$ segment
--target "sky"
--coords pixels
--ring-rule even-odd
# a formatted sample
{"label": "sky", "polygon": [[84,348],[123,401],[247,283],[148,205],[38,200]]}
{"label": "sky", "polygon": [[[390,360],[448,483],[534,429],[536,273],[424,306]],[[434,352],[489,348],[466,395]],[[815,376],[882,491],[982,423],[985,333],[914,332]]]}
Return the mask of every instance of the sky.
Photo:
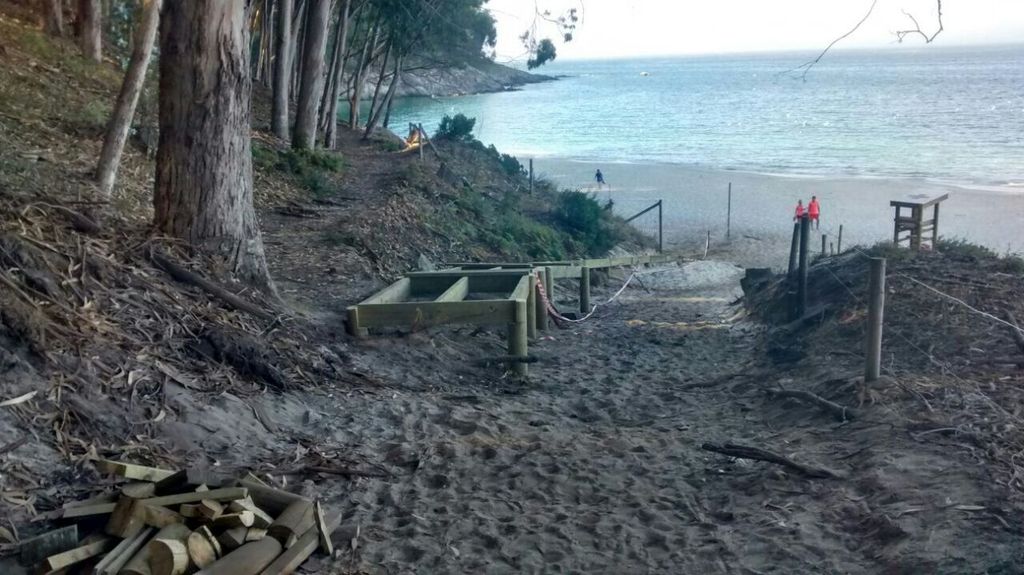
{"label": "sky", "polygon": [[[556,15],[571,7],[581,8],[582,21],[572,42],[558,45],[559,60],[643,57],[650,56],[800,50],[819,50],[852,28],[867,12],[872,0],[490,0],[486,5],[498,22],[498,62],[522,58],[524,47],[518,37],[536,22],[540,37],[557,36],[555,28],[535,19],[535,5]],[[1024,42],[1024,0],[942,0],[945,31],[936,39],[936,44],[949,45]],[[921,36],[908,37],[902,46],[896,44],[894,31],[914,27],[904,10],[916,17],[924,31],[930,34],[937,26],[936,0],[879,0],[868,21],[836,48],[869,48],[920,46]]]}

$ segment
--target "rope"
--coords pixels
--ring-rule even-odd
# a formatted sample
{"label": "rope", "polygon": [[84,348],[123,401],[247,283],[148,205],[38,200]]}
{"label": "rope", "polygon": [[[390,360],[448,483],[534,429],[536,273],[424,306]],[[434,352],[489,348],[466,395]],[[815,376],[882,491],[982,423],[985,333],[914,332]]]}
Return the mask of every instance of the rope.
{"label": "rope", "polygon": [[573,324],[583,323],[594,315],[599,307],[608,305],[614,302],[628,287],[634,279],[638,276],[638,272],[634,270],[619,290],[605,302],[592,305],[591,311],[583,317],[578,319],[570,319],[561,315],[548,296],[546,291],[541,273],[536,270],[537,287],[547,312],[552,317],[557,320]]}

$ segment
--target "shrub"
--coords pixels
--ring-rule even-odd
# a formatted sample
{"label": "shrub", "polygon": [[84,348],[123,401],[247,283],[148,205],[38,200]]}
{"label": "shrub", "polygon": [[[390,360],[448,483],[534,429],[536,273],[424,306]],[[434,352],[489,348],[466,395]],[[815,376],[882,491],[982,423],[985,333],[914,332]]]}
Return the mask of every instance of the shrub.
{"label": "shrub", "polygon": [[556,217],[575,239],[579,241],[585,246],[587,253],[594,255],[603,254],[613,247],[619,240],[618,235],[606,220],[607,214],[593,195],[577,191],[566,191],[559,194],[556,209]]}
{"label": "shrub", "polygon": [[469,142],[473,140],[472,132],[476,123],[476,118],[469,118],[463,114],[459,113],[453,117],[446,115],[443,117],[439,128],[435,137],[439,139],[446,139],[456,141]]}

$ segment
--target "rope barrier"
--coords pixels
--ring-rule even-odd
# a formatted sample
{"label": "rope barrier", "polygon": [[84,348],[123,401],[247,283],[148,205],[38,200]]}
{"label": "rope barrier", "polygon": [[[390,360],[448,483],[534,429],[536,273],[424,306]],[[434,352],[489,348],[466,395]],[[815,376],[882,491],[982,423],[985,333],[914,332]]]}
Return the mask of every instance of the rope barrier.
{"label": "rope barrier", "polygon": [[537,287],[547,312],[550,316],[557,320],[573,324],[583,323],[594,315],[599,307],[611,304],[625,291],[639,273],[634,269],[620,289],[610,298],[606,301],[602,303],[592,305],[592,309],[584,317],[577,319],[572,319],[562,316],[554,306],[545,289],[543,279],[539,271],[535,272],[537,283]]}

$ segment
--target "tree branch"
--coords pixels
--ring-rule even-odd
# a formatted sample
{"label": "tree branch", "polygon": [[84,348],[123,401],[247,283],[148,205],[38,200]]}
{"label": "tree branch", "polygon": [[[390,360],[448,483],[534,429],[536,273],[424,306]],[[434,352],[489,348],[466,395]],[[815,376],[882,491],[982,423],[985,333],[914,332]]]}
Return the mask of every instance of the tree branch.
{"label": "tree branch", "polygon": [[867,12],[864,16],[854,27],[844,34],[835,39],[814,59],[788,71],[783,73],[788,74],[802,70],[801,80],[806,80],[807,75],[811,69],[822,60],[835,45],[853,34],[866,22],[873,12],[879,0],[873,0]]}
{"label": "tree branch", "polygon": [[929,35],[923,31],[917,19],[911,14],[904,10],[903,13],[911,20],[914,25],[913,29],[900,30],[895,32],[897,39],[900,43],[909,35],[920,35],[924,40],[926,44],[932,43],[938,35],[944,31],[942,7],[942,0],[936,0],[937,6],[937,14],[938,28],[933,34]]}

